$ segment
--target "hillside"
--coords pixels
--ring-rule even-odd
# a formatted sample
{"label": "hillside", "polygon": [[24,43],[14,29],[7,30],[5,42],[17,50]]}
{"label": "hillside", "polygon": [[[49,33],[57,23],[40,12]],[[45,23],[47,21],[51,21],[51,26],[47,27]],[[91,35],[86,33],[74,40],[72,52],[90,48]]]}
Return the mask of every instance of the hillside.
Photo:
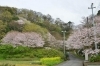
{"label": "hillside", "polygon": [[43,15],[42,13],[31,10],[25,9],[19,9],[14,7],[0,6],[0,41],[3,43],[10,43],[16,45],[24,45],[36,47],[39,46],[37,47],[50,46],[50,45],[54,46],[60,42],[57,40],[61,40],[64,38],[62,38],[63,36],[61,31],[64,30],[66,30],[66,40],[67,38],[71,32],[73,24],[70,20],[68,23],[63,22],[60,18],[58,18],[55,20],[50,16],[52,15],[47,14],[49,15]]}

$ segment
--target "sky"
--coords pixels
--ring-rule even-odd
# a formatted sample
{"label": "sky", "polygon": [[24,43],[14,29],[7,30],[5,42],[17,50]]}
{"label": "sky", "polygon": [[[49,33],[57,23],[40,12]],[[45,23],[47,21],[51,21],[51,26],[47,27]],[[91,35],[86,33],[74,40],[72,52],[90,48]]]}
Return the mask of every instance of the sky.
{"label": "sky", "polygon": [[37,12],[41,12],[41,13],[46,15],[49,14],[54,18],[54,19],[59,18],[63,21],[67,23],[69,21],[70,21],[74,22],[74,26],[75,25],[81,24],[82,18],[82,17],[86,17],[90,15],[91,15],[91,9],[89,9],[87,8],[91,6],[91,3],[94,3],[94,5],[96,8],[94,10],[94,14],[97,14],[98,10],[100,10],[100,0],[0,0],[0,5],[3,6],[7,6],[21,8],[30,9]]}

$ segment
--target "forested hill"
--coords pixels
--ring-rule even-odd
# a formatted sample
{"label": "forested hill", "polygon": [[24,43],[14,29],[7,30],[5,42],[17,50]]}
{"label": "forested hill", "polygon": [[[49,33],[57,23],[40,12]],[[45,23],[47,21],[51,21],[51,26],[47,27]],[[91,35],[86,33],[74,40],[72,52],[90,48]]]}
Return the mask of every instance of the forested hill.
{"label": "forested hill", "polygon": [[50,32],[54,37],[55,35],[56,39],[62,39],[62,35],[61,31],[64,30],[66,30],[66,37],[68,37],[72,29],[73,23],[70,21],[66,23],[61,20],[60,18],[56,18],[55,20],[50,16],[52,15],[46,14],[48,15],[44,15],[40,12],[37,12],[32,10],[24,9],[19,9],[14,7],[0,6],[0,41],[6,34],[7,33],[11,31],[27,32],[34,32],[41,33]]}

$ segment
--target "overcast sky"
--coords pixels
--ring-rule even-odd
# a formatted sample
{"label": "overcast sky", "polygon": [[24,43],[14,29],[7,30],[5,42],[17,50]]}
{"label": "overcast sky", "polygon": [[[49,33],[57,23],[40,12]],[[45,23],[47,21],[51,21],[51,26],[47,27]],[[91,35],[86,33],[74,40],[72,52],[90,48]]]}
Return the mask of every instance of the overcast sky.
{"label": "overcast sky", "polygon": [[91,13],[91,9],[89,9],[87,8],[91,6],[91,3],[94,3],[94,5],[96,8],[94,10],[95,15],[100,8],[100,0],[0,0],[0,5],[3,6],[9,6],[13,7],[22,8],[30,9],[35,11],[40,12],[43,14],[46,14],[44,15],[50,14],[54,19],[59,18],[65,22],[71,21],[74,22],[75,26],[76,25],[80,24],[80,22],[84,16],[86,17],[90,15]]}

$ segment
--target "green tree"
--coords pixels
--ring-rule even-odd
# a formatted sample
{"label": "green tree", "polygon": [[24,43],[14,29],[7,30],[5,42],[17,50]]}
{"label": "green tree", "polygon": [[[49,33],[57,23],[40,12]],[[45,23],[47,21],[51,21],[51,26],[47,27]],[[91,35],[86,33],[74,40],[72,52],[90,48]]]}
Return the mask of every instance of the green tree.
{"label": "green tree", "polygon": [[99,17],[100,15],[100,9],[97,14]]}
{"label": "green tree", "polygon": [[35,18],[36,20],[35,16],[36,17],[33,11],[31,10],[29,11],[27,16],[29,16],[26,18],[32,22],[36,21]]}
{"label": "green tree", "polygon": [[19,22],[10,22],[9,24],[8,22],[7,28],[8,26],[8,31],[15,30],[13,31],[18,31],[22,32],[23,28],[24,25],[22,24],[17,23]]}
{"label": "green tree", "polygon": [[9,11],[4,11],[0,16],[1,16],[0,19],[4,21],[5,22],[10,22],[11,21],[13,16],[11,14]]}
{"label": "green tree", "polygon": [[56,25],[60,25],[64,22],[59,18],[56,18],[55,23]]}
{"label": "green tree", "polygon": [[2,21],[1,19],[0,22],[0,41],[2,39],[6,32],[6,26]]}

